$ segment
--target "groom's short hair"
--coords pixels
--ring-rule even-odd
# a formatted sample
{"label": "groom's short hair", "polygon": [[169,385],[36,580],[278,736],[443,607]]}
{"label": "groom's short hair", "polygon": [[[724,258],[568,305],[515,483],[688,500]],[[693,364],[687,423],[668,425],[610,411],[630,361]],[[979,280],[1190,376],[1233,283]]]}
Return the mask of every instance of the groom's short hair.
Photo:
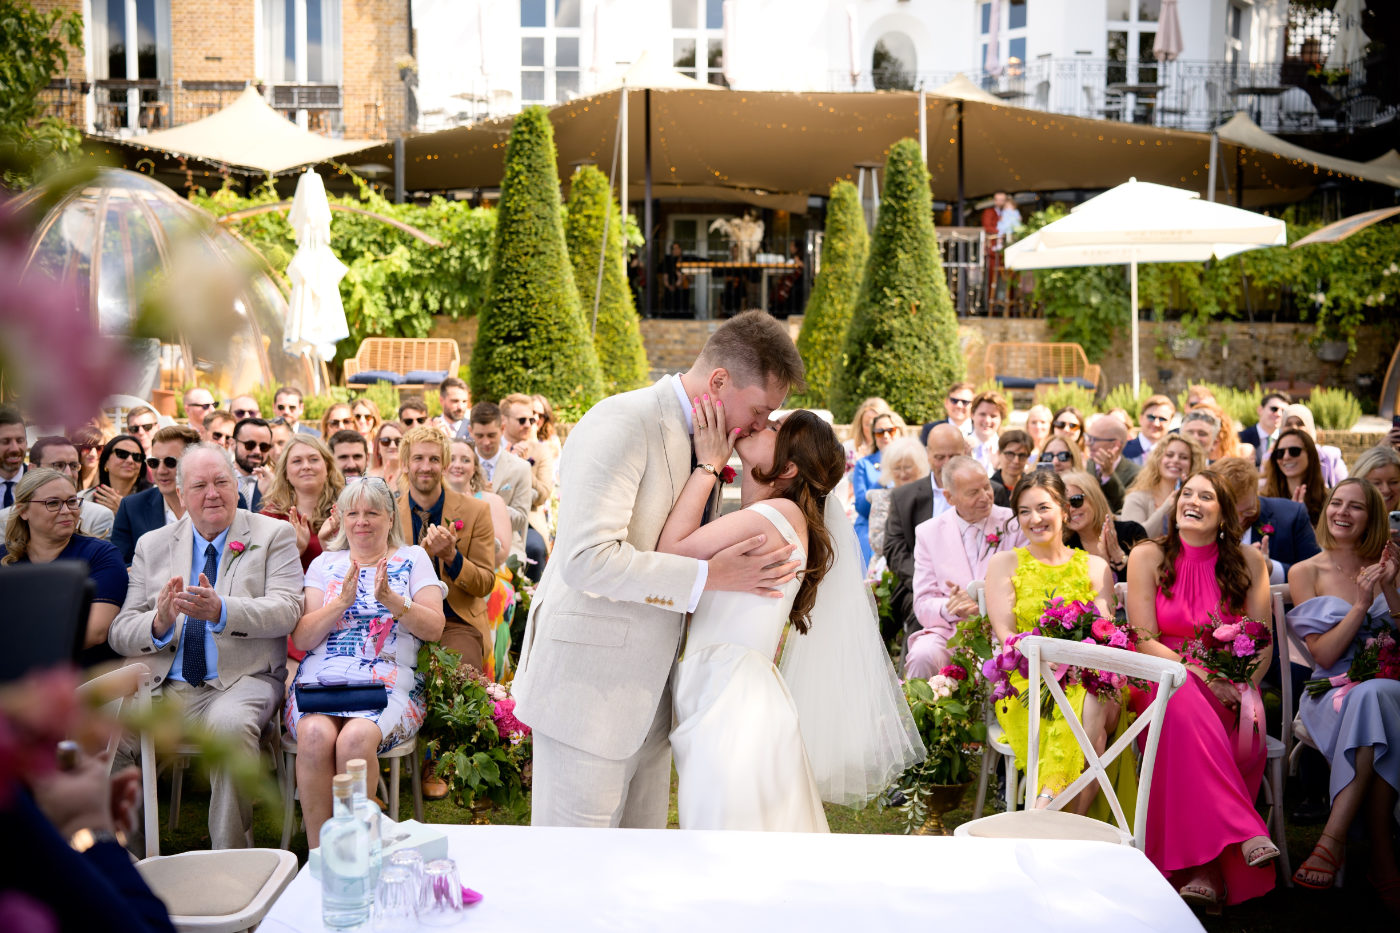
{"label": "groom's short hair", "polygon": [[773,379],[785,384],[792,393],[806,390],[803,361],[785,325],[764,311],[754,310],[740,314],[721,325],[708,339],[697,361],[705,369],[725,368],[739,386],[765,385]]}

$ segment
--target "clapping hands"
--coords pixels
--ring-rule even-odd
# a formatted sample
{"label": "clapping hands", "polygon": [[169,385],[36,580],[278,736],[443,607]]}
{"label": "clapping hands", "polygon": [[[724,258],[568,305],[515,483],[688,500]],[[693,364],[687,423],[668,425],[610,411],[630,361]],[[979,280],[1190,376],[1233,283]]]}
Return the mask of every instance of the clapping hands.
{"label": "clapping hands", "polygon": [[317,535],[323,550],[327,550],[330,543],[337,535],[341,527],[341,517],[337,505],[333,505],[329,515],[318,531]]}
{"label": "clapping hands", "polygon": [[978,613],[979,609],[978,603],[961,587],[948,580],[945,584],[949,591],[946,607],[947,613],[961,620]]}
{"label": "clapping hands", "polygon": [[420,544],[431,557],[440,560],[451,560],[453,554],[456,549],[456,538],[453,532],[449,530],[446,524],[428,525]]}

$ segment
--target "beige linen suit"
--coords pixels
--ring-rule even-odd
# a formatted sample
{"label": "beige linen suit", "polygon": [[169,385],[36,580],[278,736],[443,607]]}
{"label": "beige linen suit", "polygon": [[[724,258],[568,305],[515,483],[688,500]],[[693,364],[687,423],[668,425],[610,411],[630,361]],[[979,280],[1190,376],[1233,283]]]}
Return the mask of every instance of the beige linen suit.
{"label": "beige linen suit", "polygon": [[491,479],[491,489],[504,499],[509,513],[512,530],[512,539],[510,552],[523,558],[525,553],[525,534],[529,515],[535,496],[530,463],[503,448],[499,454]]}
{"label": "beige linen suit", "polygon": [[[250,756],[257,756],[259,733],[280,702],[284,689],[287,638],[302,614],[303,576],[293,527],[286,522],[238,509],[229,530],[214,587],[228,612],[224,630],[213,634],[218,653],[217,666],[203,688],[167,679],[184,631],[185,616],[177,617],[169,645],[157,649],[152,632],[157,599],[164,584],[174,576],[189,580],[193,556],[193,530],[190,517],[143,535],[137,542],[126,601],[110,627],[109,644],[121,655],[139,658],[153,671],[157,696],[175,697],[185,704],[188,718],[236,741]],[[251,802],[239,795],[226,773],[212,774],[209,825],[214,848],[244,847],[251,820]],[[238,540],[246,546],[238,556],[227,545]]]}
{"label": "beige linen suit", "polygon": [[550,825],[665,826],[669,782],[670,677],[682,635],[685,613],[701,567],[694,559],[654,552],[660,532],[691,470],[691,441],[672,375],[650,387],[611,397],[591,409],[569,435],[560,463],[560,513],[555,549],[534,598],[514,686],[518,716],[536,731],[532,822]]}

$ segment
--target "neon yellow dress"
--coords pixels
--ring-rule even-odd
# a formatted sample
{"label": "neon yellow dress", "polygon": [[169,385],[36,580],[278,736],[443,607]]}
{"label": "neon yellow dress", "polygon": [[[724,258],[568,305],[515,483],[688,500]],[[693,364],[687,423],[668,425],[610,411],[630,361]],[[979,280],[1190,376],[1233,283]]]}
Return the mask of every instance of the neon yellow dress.
{"label": "neon yellow dress", "polygon": [[[1026,632],[1036,627],[1047,599],[1054,597],[1092,602],[1097,594],[1089,573],[1088,553],[1074,549],[1070,561],[1060,566],[1043,565],[1025,548],[1016,548],[1017,567],[1012,579],[1016,599],[1014,613],[1018,632]],[[1051,719],[1041,723],[1039,777],[1042,788],[1057,794],[1074,781],[1085,768],[1085,759],[1060,709],[1056,707]],[[1016,767],[1024,773],[1026,767],[1026,748],[1028,740],[1028,711],[1021,695],[995,703],[995,715],[1016,755]],[[1126,759],[1131,763],[1133,755],[1124,753],[1107,770],[1124,811],[1130,820],[1136,801],[1136,775],[1131,767],[1117,767]],[[1082,686],[1072,685],[1065,690],[1066,696],[1081,722],[1086,692]],[[1100,794],[1090,811],[1091,816],[1111,822],[1111,811]],[[1028,680],[1013,672],[1010,682],[1023,694],[1028,693]],[[1118,733],[1130,723],[1126,706],[1120,718]],[[1027,798],[1035,797],[1039,789],[1027,789]]]}

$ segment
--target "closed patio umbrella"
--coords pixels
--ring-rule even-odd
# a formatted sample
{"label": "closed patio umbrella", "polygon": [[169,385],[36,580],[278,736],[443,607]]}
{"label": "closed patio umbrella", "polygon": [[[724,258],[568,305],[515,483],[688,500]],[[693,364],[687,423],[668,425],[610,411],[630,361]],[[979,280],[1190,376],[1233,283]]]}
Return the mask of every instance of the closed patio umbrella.
{"label": "closed patio umbrella", "polygon": [[1365,47],[1369,41],[1361,28],[1361,15],[1365,6],[1364,0],[1338,0],[1334,12],[1339,21],[1338,34],[1325,64],[1326,69],[1337,70],[1346,68],[1362,59]]}
{"label": "closed patio umbrella", "polygon": [[1153,56],[1158,61],[1175,61],[1181,53],[1183,45],[1178,9],[1178,0],[1162,0],[1158,26],[1153,45]]}
{"label": "closed patio umbrella", "polygon": [[285,270],[292,286],[284,345],[291,352],[328,360],[334,358],[337,342],[350,336],[338,284],[348,270],[330,248],[330,226],[331,212],[322,181],[314,170],[309,169],[299,178],[288,221],[296,234],[299,247]]}

